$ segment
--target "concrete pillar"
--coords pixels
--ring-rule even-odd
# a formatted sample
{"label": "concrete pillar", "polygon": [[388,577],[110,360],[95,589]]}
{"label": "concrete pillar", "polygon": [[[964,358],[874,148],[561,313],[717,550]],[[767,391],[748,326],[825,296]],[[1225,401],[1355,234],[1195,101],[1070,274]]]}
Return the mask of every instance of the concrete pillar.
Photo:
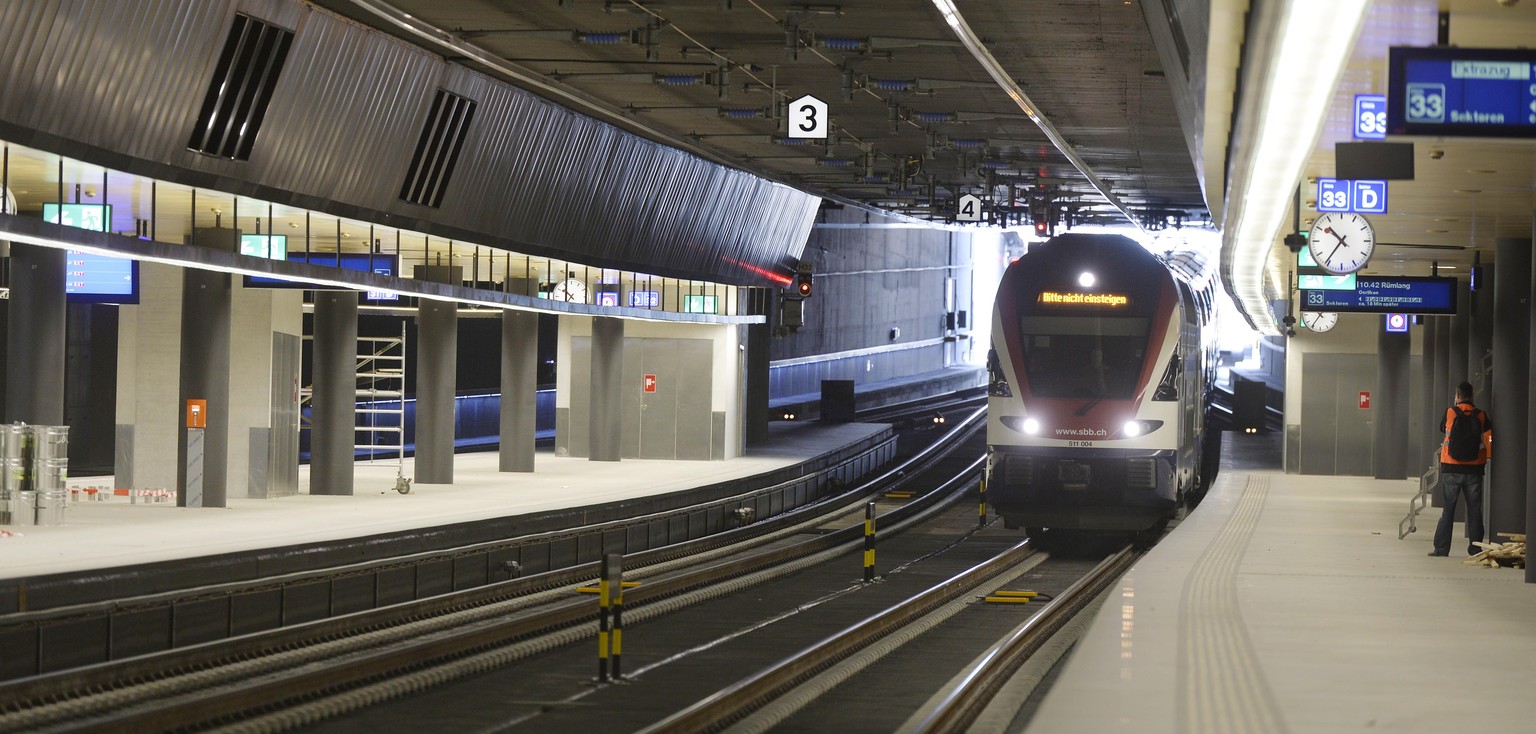
{"label": "concrete pillar", "polygon": [[1450,330],[1453,326],[1451,319],[1444,316],[1432,316],[1436,322],[1435,339],[1432,345],[1435,373],[1434,388],[1435,404],[1442,407],[1449,405],[1452,399],[1455,384],[1460,381],[1451,379],[1452,367],[1449,361]]}
{"label": "concrete pillar", "polygon": [[1500,238],[1495,241],[1495,258],[1499,265],[1494,283],[1495,319],[1492,345],[1494,385],[1490,402],[1485,406],[1495,427],[1493,458],[1491,469],[1490,514],[1487,524],[1490,538],[1499,533],[1523,533],[1525,524],[1526,497],[1529,378],[1532,252],[1530,239]]}
{"label": "concrete pillar", "polygon": [[503,472],[534,472],[537,401],[538,314],[531,312],[505,310],[502,318],[499,470]]}
{"label": "concrete pillar", "polygon": [[5,340],[8,358],[5,389],[5,421],[45,425],[63,425],[66,346],[65,250],[15,243],[11,250],[11,288],[8,307],[8,326]]}
{"label": "concrete pillar", "polygon": [[178,421],[177,472],[178,507],[225,507],[227,503],[227,471],[230,417],[229,387],[232,296],[230,274],[220,272],[187,268],[182,271],[183,285],[178,416],[186,410],[187,400],[206,400],[206,426],[203,430],[201,488],[197,487],[195,465],[190,475],[194,479],[189,492],[188,441],[189,433],[184,417]]}
{"label": "concrete pillar", "polygon": [[1471,310],[1468,300],[1468,283],[1466,279],[1457,279],[1456,293],[1458,304],[1457,313],[1449,319],[1450,324],[1448,374],[1448,381],[1452,389],[1462,381],[1472,381],[1472,376],[1469,365]]}
{"label": "concrete pillar", "polygon": [[624,320],[606,317],[595,317],[592,323],[591,361],[589,413],[590,461],[620,461],[622,442],[622,381]]}
{"label": "concrete pillar", "polygon": [[421,298],[418,309],[418,342],[416,352],[415,466],[416,482],[430,484],[452,484],[454,474],[454,444],[457,316],[455,303]]}
{"label": "concrete pillar", "polygon": [[746,373],[744,417],[746,446],[755,446],[765,444],[769,438],[770,374],[770,352],[774,316],[777,294],[773,288],[751,288],[741,291],[749,300],[747,314],[764,315],[767,320],[762,324],[752,324],[746,327]]}
{"label": "concrete pillar", "polygon": [[1482,405],[1491,405],[1491,381],[1484,368],[1485,358],[1490,354],[1494,320],[1492,279],[1496,270],[1496,265],[1484,265],[1480,283],[1481,290],[1471,296],[1471,322],[1469,330],[1468,369],[1468,379],[1473,385],[1476,393],[1475,404]]}
{"label": "concrete pillar", "polygon": [[[1522,493],[1525,504],[1524,521],[1519,532],[1530,534],[1532,529],[1536,529],[1536,487],[1526,482]],[[1536,431],[1528,425],[1527,443],[1522,447],[1525,451],[1527,459],[1527,477],[1533,476],[1530,472],[1532,466],[1536,466],[1536,459],[1530,456],[1531,442],[1536,442]],[[1533,553],[1530,542],[1526,544],[1526,567],[1524,579],[1526,583],[1536,583],[1536,569],[1532,569]],[[1536,324],[1536,296],[1532,296],[1528,313],[1527,334],[1532,324]],[[1532,344],[1532,353],[1528,355],[1527,368],[1536,363],[1536,344]],[[1504,540],[1492,534],[1498,530],[1490,524],[1488,541],[1499,541]],[[1536,259],[1533,258],[1529,273],[1536,276]],[[1536,411],[1529,411],[1528,420],[1536,422]],[[1536,232],[1536,213],[1532,215],[1532,229]],[[1495,456],[1508,457],[1511,452],[1507,449]],[[1525,243],[1528,255],[1532,240],[1526,239]],[[1495,430],[1495,446],[1499,446],[1498,430]],[[1529,375],[1523,375],[1522,384],[1528,384]],[[1536,284],[1536,278],[1532,278],[1531,283]]]}
{"label": "concrete pillar", "polygon": [[1410,400],[1409,358],[1411,349],[1411,335],[1407,333],[1389,333],[1382,329],[1378,333],[1377,391],[1380,399],[1378,404],[1372,406],[1376,411],[1373,427],[1373,453],[1374,477],[1378,479],[1401,479],[1405,477],[1405,455],[1409,440],[1407,428]]}
{"label": "concrete pillar", "polygon": [[354,495],[355,458],[354,454],[356,413],[358,310],[357,293],[352,291],[318,291],[315,296],[313,354],[313,381],[310,495]]}
{"label": "concrete pillar", "polygon": [[1423,470],[1436,461],[1433,457],[1441,439],[1434,433],[1448,401],[1439,391],[1435,371],[1434,345],[1441,322],[1438,318],[1431,316],[1423,317],[1421,372],[1424,413],[1427,419],[1425,425],[1427,430],[1419,443],[1418,455],[1414,459],[1414,465]]}

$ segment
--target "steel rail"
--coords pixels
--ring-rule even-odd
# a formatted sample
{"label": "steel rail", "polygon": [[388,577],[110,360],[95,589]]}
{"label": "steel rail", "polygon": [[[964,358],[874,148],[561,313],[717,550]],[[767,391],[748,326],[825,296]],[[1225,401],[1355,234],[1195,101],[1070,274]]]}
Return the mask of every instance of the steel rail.
{"label": "steel rail", "polygon": [[[630,511],[619,505],[601,511],[612,520],[591,523],[585,511],[572,510],[546,524],[561,520],[588,524],[374,559],[101,601],[92,601],[0,615],[0,635],[31,641],[30,649],[12,649],[10,654],[33,660],[31,672],[10,675],[0,685],[54,674],[60,668],[45,665],[44,658],[113,661],[112,644],[119,620],[153,613],[168,617],[174,629],[176,609],[194,604],[220,604],[224,632],[217,639],[236,637],[236,617],[247,611],[243,601],[264,594],[277,594],[285,614],[289,591],[310,592],[320,587],[327,619],[337,618],[338,595],[345,595],[348,583],[355,598],[358,585],[373,588],[373,597],[361,599],[363,609],[383,609],[391,602],[381,596],[380,585],[388,576],[397,586],[404,575],[405,597],[396,603],[433,598],[422,589],[424,570],[449,564],[452,570],[446,585],[454,589],[492,589],[492,596],[504,597],[512,587],[524,594],[573,582],[559,573],[563,559],[551,558],[544,586],[508,585],[498,559],[538,556],[560,544],[575,545],[578,551],[565,568],[585,577],[595,574],[596,558],[580,551],[597,539],[625,538],[638,567],[724,547],[748,535],[794,522],[795,512],[859,492],[896,451],[897,438],[886,435],[816,459],[804,472],[775,478],[774,483],[731,496],[703,494],[646,514],[621,516]],[[733,535],[728,516],[736,507],[755,506],[760,517],[781,503],[790,509],[757,522],[754,530]],[[654,529],[671,525],[675,518],[689,518],[688,540],[660,545],[669,539]],[[85,646],[73,644],[74,636],[47,635],[47,629],[83,624],[103,635],[80,637]],[[189,648],[171,633],[167,639],[141,655]],[[860,477],[847,488],[840,483],[843,476]],[[692,520],[702,514],[707,520],[696,527]],[[358,609],[356,597],[348,606]],[[654,548],[657,554],[639,555]]]}
{"label": "steel rail", "polygon": [[1017,669],[1052,636],[1119,578],[1141,554],[1129,545],[1099,564],[1007,637],[994,644],[964,672],[958,685],[908,728],[902,730],[902,734],[931,734],[966,731]]}
{"label": "steel rail", "polygon": [[640,734],[687,734],[716,731],[792,689],[841,660],[902,629],[931,611],[965,593],[975,586],[1015,565],[1036,551],[1026,539],[994,557],[883,611],[861,621],[813,645],[642,730]]}
{"label": "steel rail", "polygon": [[[288,670],[263,670],[249,682],[220,682],[152,703],[91,712],[83,700],[37,720],[83,732],[100,727],[161,729],[194,726],[276,706],[295,699],[312,697],[316,691],[335,691],[559,629],[592,621],[591,600],[572,599],[512,618],[483,619],[465,629],[430,632],[407,643],[379,649],[359,640],[360,650],[338,654],[328,665],[296,660]],[[237,646],[219,643],[57,674],[0,688],[5,698],[16,702],[71,699],[128,681],[164,679],[168,670],[197,671],[346,634],[349,627],[388,632],[389,624],[424,618],[418,604],[403,605],[252,637]],[[788,547],[731,559],[657,579],[625,593],[634,608],[714,583],[770,568],[843,545],[858,545],[863,531],[853,526]],[[887,514],[893,533],[918,522],[961,493],[952,490],[970,486],[965,480],[980,471],[980,458],[947,481],[911,503]],[[933,445],[899,468],[887,472],[870,485],[911,482],[922,471],[909,468],[915,463],[931,468],[941,455]],[[977,411],[945,437],[954,441],[979,429],[984,411]],[[455,604],[456,609],[480,606],[484,588],[471,591],[477,600]],[[0,726],[15,713],[0,714]]]}

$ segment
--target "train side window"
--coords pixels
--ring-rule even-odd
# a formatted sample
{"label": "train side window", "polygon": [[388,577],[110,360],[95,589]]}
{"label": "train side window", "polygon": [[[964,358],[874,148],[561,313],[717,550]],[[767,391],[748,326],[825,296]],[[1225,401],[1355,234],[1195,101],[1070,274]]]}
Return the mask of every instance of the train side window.
{"label": "train side window", "polygon": [[1177,349],[1170,359],[1153,397],[1153,401],[1176,401],[1178,397],[1178,378],[1181,373],[1182,361]]}

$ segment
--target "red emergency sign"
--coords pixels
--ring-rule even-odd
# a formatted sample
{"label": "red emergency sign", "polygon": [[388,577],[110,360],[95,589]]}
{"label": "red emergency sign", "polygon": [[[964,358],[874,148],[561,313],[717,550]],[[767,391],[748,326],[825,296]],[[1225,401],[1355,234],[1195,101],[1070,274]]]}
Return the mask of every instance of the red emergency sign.
{"label": "red emergency sign", "polygon": [[644,374],[644,380],[643,391],[647,393],[655,393],[657,385],[657,377],[653,374]]}
{"label": "red emergency sign", "polygon": [[1360,391],[1358,398],[1358,407],[1363,410],[1370,409],[1371,394],[1367,391]]}

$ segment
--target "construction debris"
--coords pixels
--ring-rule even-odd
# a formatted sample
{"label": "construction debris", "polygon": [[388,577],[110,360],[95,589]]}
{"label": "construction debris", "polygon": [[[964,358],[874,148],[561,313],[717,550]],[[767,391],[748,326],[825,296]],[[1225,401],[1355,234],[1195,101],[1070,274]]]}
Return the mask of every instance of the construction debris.
{"label": "construction debris", "polygon": [[1482,552],[1469,557],[1462,562],[1466,565],[1482,566],[1491,568],[1502,567],[1525,568],[1526,534],[1500,533],[1503,537],[1508,538],[1510,542],[1499,543],[1473,542],[1477,546],[1483,548]]}

